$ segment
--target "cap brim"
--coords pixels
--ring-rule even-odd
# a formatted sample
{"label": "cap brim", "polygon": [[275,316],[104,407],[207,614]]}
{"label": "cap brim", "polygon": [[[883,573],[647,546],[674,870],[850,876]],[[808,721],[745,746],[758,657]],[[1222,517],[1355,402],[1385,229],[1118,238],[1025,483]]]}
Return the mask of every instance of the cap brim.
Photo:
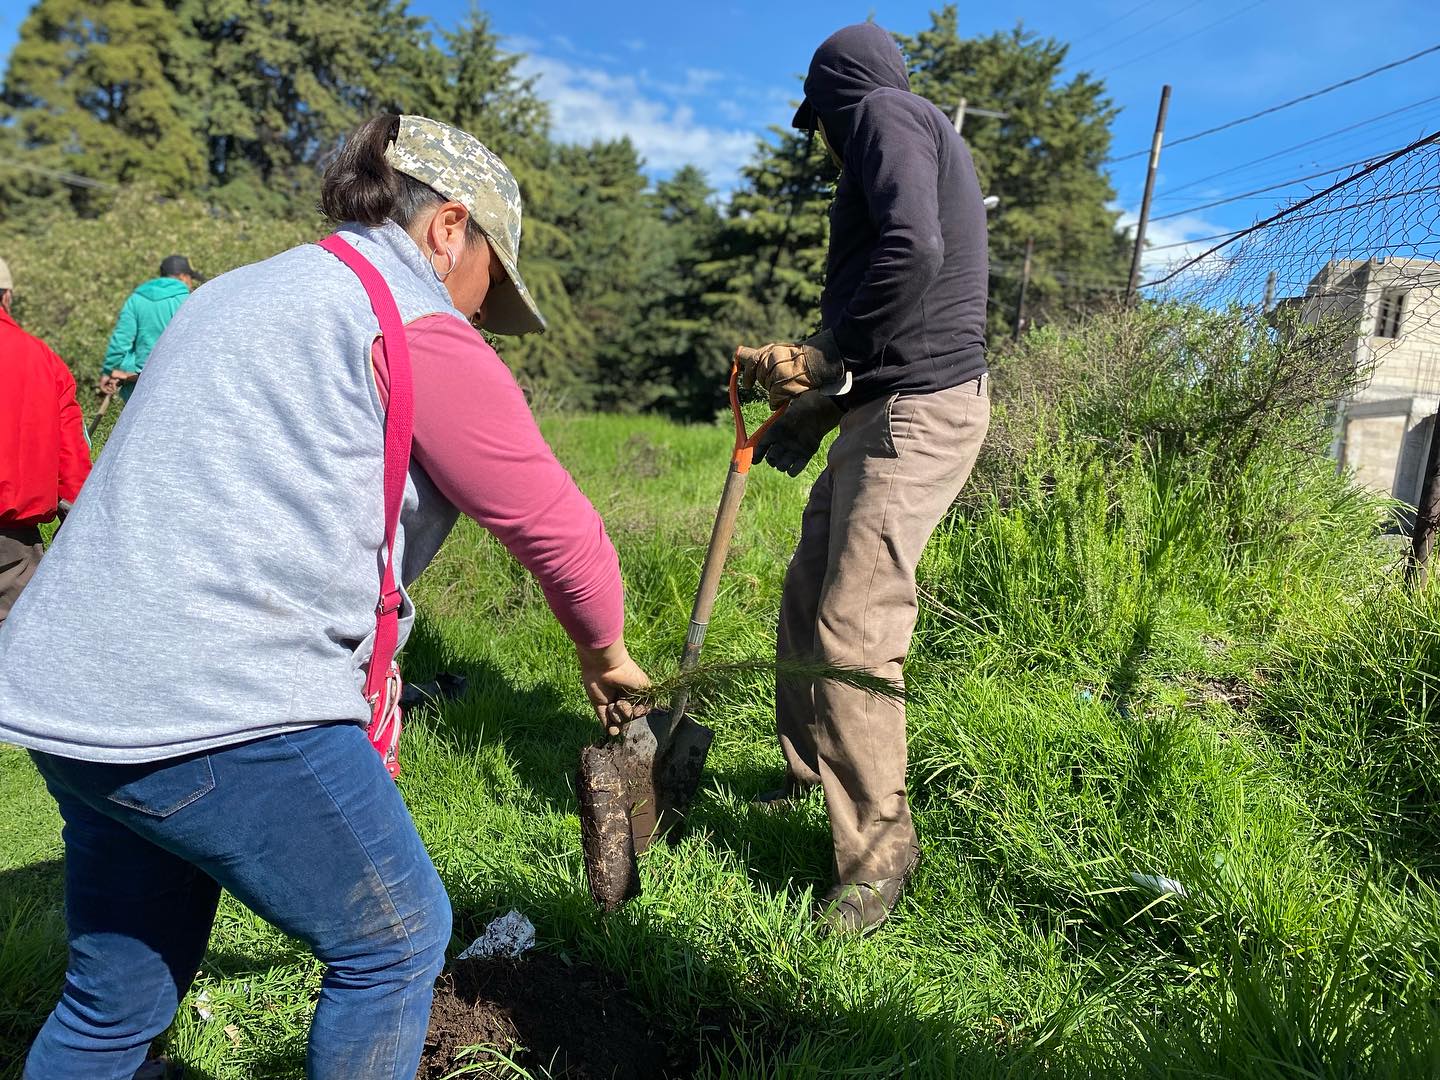
{"label": "cap brim", "polygon": [[815,130],[817,126],[816,115],[813,107],[807,99],[802,101],[792,120],[792,128],[808,131]]}
{"label": "cap brim", "polygon": [[492,244],[507,273],[507,280],[489,292],[485,306],[486,316],[481,328],[490,333],[515,336],[546,331],[547,324],[512,260]]}

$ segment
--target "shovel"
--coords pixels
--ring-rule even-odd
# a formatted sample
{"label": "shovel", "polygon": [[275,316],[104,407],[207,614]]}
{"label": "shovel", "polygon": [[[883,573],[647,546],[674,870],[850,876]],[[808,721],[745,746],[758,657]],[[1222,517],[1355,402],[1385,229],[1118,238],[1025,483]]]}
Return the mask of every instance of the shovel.
{"label": "shovel", "polygon": [[[683,818],[697,790],[714,732],[688,715],[689,693],[681,688],[668,711],[656,710],[626,723],[618,735],[603,745],[582,749],[577,782],[585,866],[592,896],[603,911],[611,913],[640,892],[637,859],[657,836],[668,836]],[[730,374],[729,395],[735,426],[735,446],[701,573],[680,665],[682,673],[696,669],[757,442],[784,412],[784,404],[752,433],[747,433],[739,399],[737,361]]]}

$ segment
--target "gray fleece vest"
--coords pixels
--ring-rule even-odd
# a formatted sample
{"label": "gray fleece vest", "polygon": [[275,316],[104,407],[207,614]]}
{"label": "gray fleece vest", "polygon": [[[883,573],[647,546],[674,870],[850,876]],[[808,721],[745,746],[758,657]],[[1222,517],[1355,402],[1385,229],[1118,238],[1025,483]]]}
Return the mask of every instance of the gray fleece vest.
{"label": "gray fleece vest", "polygon": [[[361,687],[373,635],[382,543],[383,412],[371,373],[371,349],[379,327],[357,277],[337,259],[312,244],[221,276],[195,292],[167,327],[64,527],[0,631],[0,740],[72,758],[112,762],[148,762],[336,721],[369,722]],[[346,227],[342,234],[384,274],[406,323],[437,312],[461,317],[414,242],[396,225]],[[430,561],[456,519],[456,511],[412,463],[397,545],[402,581],[410,583]],[[405,642],[415,615],[407,594],[401,613],[400,642]]]}

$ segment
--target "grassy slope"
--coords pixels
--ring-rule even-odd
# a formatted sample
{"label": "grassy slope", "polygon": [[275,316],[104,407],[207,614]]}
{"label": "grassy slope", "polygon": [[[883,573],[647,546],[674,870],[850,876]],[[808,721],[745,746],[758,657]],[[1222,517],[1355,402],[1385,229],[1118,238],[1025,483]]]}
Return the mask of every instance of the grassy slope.
{"label": "grassy slope", "polygon": [[[417,590],[425,618],[406,655],[412,679],[446,667],[470,674],[470,696],[408,727],[402,788],[455,901],[459,939],[513,905],[534,918],[544,942],[621,970],[648,1005],[685,1029],[706,1030],[713,1075],[808,1076],[1257,1075],[1438,1075],[1433,975],[1440,925],[1422,842],[1400,837],[1346,766],[1324,721],[1348,709],[1346,690],[1287,675],[1282,625],[1301,609],[1314,651],[1337,647],[1339,629],[1320,616],[1349,604],[1342,590],[1259,566],[1222,574],[1144,544],[1114,522],[1129,497],[1148,537],[1166,512],[1123,486],[1119,503],[1091,514],[1083,491],[1048,494],[1031,509],[954,522],[928,554],[922,577],[928,600],[911,669],[914,803],[927,858],[913,892],[885,932],[867,941],[819,941],[807,927],[809,893],[829,877],[828,831],[819,801],[778,819],[749,810],[746,800],[780,774],[764,683],[739,688],[704,705],[718,738],[691,835],[647,858],[644,896],[608,921],[592,912],[582,882],[571,779],[578,748],[593,734],[566,642],[531,583],[480,530],[464,522]],[[659,420],[594,417],[550,422],[548,434],[609,522],[626,566],[632,649],[645,665],[673,667],[727,453],[723,429],[678,427]],[[301,1075],[305,1021],[319,973],[300,950],[227,901],[199,983],[211,1020],[187,1003],[170,1039],[173,1053],[216,1077]],[[34,772],[19,753],[0,749],[0,1063],[19,1051],[50,1002],[59,973],[58,824]],[[764,655],[806,487],[762,468],[753,479],[706,653],[714,659]],[[1130,873],[1169,875],[1189,885],[1188,899],[1137,888]],[[1318,717],[1315,730],[1275,722],[1267,686],[1285,708]],[[1433,660],[1420,659],[1415,694],[1433,690]],[[1381,655],[1370,678],[1392,678]]]}

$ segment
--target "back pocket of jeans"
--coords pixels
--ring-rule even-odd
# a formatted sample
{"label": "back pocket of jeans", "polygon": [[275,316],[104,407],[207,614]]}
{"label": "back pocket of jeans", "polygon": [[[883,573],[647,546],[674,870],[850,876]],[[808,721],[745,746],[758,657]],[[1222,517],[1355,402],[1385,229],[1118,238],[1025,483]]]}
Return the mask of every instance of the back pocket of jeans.
{"label": "back pocket of jeans", "polygon": [[111,803],[158,818],[164,818],[197,801],[216,787],[209,755],[204,754],[172,762],[162,762],[132,767],[137,773],[110,791],[106,797]]}

